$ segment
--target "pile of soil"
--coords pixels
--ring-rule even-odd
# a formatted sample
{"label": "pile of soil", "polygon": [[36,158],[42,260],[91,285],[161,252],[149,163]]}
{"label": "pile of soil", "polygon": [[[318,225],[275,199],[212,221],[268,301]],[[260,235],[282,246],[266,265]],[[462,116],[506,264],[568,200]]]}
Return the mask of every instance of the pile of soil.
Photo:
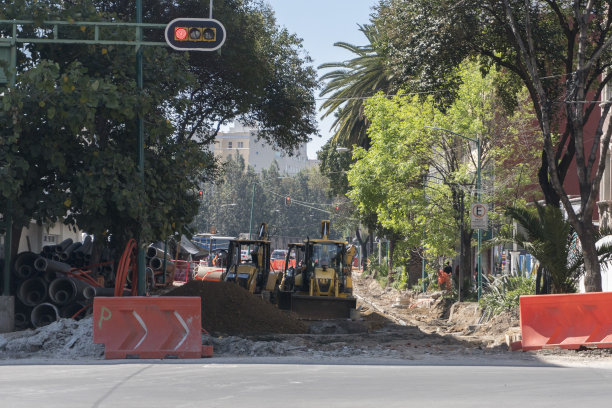
{"label": "pile of soil", "polygon": [[207,281],[192,281],[169,292],[163,296],[193,296],[201,298],[202,312],[202,327],[211,334],[234,335],[262,334],[271,333],[289,334],[306,333],[308,330],[306,325],[291,314],[281,311],[271,304],[259,297],[250,293],[235,283]]}

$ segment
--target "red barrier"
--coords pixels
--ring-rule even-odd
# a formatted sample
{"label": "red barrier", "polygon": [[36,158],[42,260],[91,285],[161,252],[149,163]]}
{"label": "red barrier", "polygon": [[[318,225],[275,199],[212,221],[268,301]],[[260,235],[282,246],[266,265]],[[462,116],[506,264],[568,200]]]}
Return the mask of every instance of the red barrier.
{"label": "red barrier", "polygon": [[598,348],[612,348],[612,292],[600,292],[596,293],[548,295],[520,296],[520,317],[522,336],[522,351],[537,349],[557,347],[569,349],[576,349],[581,347]]}
{"label": "red barrier", "polygon": [[105,343],[105,359],[142,358],[198,358],[212,355],[212,350],[204,349],[201,343],[201,299],[197,297],[95,297],[93,315],[94,322],[93,333],[94,343]]}

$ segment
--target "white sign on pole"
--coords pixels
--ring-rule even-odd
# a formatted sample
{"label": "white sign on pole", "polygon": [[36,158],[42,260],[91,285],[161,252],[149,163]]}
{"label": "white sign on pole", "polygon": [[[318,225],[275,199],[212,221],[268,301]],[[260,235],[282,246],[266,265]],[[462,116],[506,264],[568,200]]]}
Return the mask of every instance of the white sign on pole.
{"label": "white sign on pole", "polygon": [[470,217],[471,225],[471,229],[488,229],[488,214],[487,210],[488,204],[479,203],[475,203],[471,205]]}

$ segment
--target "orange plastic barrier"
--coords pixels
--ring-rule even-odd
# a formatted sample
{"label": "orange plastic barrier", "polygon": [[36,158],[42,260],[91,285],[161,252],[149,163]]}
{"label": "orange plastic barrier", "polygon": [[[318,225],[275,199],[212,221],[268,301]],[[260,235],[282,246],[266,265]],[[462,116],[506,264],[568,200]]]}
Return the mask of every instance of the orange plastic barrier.
{"label": "orange plastic barrier", "polygon": [[612,348],[612,292],[599,292],[597,293],[522,296],[520,296],[520,320],[522,336],[521,346],[523,351],[556,347],[570,349],[576,349],[581,347],[600,348]]}
{"label": "orange plastic barrier", "polygon": [[93,333],[94,343],[105,345],[105,359],[140,358],[198,358],[213,355],[209,347],[203,348],[201,340],[201,299],[197,297],[95,297],[93,309],[94,328]]}

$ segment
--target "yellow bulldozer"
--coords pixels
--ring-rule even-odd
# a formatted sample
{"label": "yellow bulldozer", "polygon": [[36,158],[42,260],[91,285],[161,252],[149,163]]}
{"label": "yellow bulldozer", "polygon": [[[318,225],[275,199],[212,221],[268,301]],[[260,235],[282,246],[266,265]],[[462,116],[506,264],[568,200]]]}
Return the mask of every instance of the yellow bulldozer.
{"label": "yellow bulldozer", "polygon": [[[352,263],[357,250],[345,241],[329,239],[330,220],[322,220],[321,225],[321,239],[309,239],[302,243],[289,244],[286,262],[278,292],[278,304],[280,309],[291,310],[303,318],[320,319],[349,318],[352,310],[356,308],[356,300],[352,294],[352,281],[351,277]],[[293,256],[295,260],[289,259]]]}
{"label": "yellow bulldozer", "polygon": [[263,222],[259,229],[258,235],[256,239],[238,239],[230,240],[229,244],[226,269],[222,275],[222,280],[229,282],[233,282],[243,287],[251,293],[256,294],[262,294],[268,301],[278,287],[281,276],[281,272],[272,271],[270,267],[270,242],[267,236],[267,225]]}

